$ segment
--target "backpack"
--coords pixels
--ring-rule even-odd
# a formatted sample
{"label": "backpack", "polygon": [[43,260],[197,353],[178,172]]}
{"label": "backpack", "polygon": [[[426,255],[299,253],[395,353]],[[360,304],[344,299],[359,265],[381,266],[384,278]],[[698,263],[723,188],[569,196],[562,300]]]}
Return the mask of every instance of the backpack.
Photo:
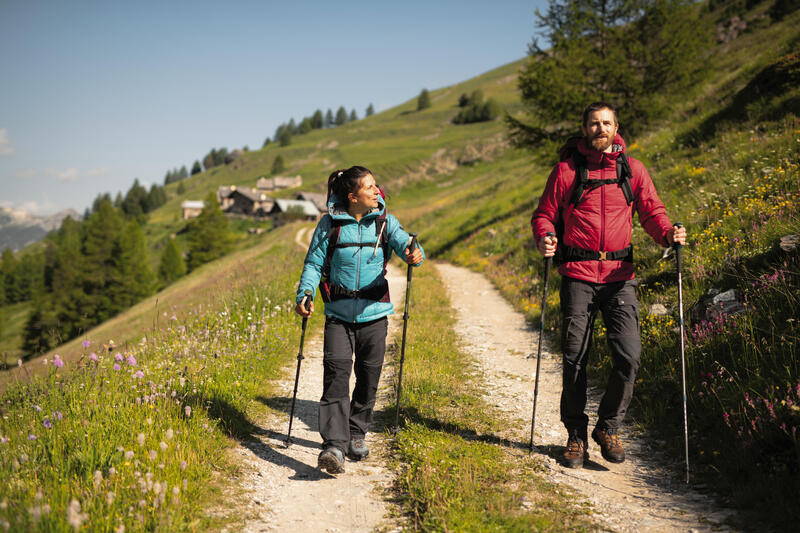
{"label": "backpack", "polygon": [[390,255],[388,234],[386,230],[387,220],[385,208],[383,213],[376,218],[375,223],[376,243],[339,243],[339,238],[344,221],[333,219],[331,228],[327,235],[328,243],[326,251],[326,257],[322,267],[321,277],[319,287],[323,302],[327,303],[338,300],[360,298],[384,302],[389,302],[388,281],[366,290],[350,290],[329,281],[332,257],[336,248],[357,247],[376,247],[379,242],[383,252],[383,275],[385,276],[388,262]]}
{"label": "backpack", "polygon": [[[588,166],[586,158],[579,150],[574,149],[571,156],[575,170],[575,180],[572,193],[566,209],[570,211],[570,205],[577,206],[582,201],[584,193],[605,185],[617,184],[621,188],[628,205],[632,204],[635,200],[631,185],[632,173],[630,165],[625,153],[620,151],[616,164],[617,179],[588,180]],[[611,252],[600,252],[567,246],[563,243],[564,221],[563,213],[560,213],[559,219],[555,225],[557,242],[556,254],[553,261],[558,265],[572,261],[595,260],[623,260],[633,262],[632,244],[622,250]]]}

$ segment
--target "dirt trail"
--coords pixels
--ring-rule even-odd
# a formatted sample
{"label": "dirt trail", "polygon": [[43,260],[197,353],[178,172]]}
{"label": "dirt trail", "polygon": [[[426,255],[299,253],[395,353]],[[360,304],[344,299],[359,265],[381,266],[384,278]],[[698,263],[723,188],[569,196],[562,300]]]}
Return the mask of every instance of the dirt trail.
{"label": "dirt trail", "polygon": [[[621,436],[626,449],[626,462],[613,465],[602,458],[598,447],[592,440],[589,445],[590,461],[581,469],[569,469],[560,465],[556,459],[563,450],[567,435],[559,419],[561,376],[560,356],[543,350],[536,417],[535,452],[541,457],[548,479],[572,488],[593,505],[596,518],[609,530],[628,532],[651,531],[730,531],[722,522],[733,512],[716,506],[712,499],[687,487],[682,478],[680,465],[665,465],[665,459],[649,444],[631,434],[631,427],[622,428]],[[508,415],[508,430],[502,436],[527,448],[529,440],[536,360],[535,355],[539,331],[532,331],[522,315],[511,307],[484,276],[443,262],[436,266],[445,283],[454,308],[457,312],[458,330],[466,348],[477,360],[485,379],[485,399]],[[601,391],[591,391],[587,410],[592,428]],[[534,358],[526,358],[533,351]]]}
{"label": "dirt trail", "polygon": [[[376,422],[367,437],[370,453],[369,459],[358,462],[346,461],[346,473],[334,477],[317,469],[317,457],[321,449],[317,411],[319,398],[322,392],[323,356],[322,334],[306,338],[298,389],[292,433],[292,445],[287,449],[284,444],[289,419],[288,408],[293,390],[296,365],[292,365],[276,391],[276,398],[267,400],[280,414],[255,422],[263,431],[253,440],[239,444],[232,452],[240,457],[245,470],[239,486],[244,492],[240,514],[245,517],[244,527],[236,526],[235,531],[260,532],[370,532],[379,529],[392,530],[387,518],[391,511],[389,489],[394,477],[384,466],[387,447],[385,434],[379,424],[380,412],[393,396],[390,383],[392,376],[391,367],[385,366],[381,377],[376,408]],[[387,347],[402,325],[402,311],[406,275],[390,265],[388,279],[396,313],[390,317]],[[297,244],[306,249],[311,232],[301,230],[296,237]],[[323,309],[321,302],[314,312],[321,313]],[[351,376],[351,391],[355,378]]]}

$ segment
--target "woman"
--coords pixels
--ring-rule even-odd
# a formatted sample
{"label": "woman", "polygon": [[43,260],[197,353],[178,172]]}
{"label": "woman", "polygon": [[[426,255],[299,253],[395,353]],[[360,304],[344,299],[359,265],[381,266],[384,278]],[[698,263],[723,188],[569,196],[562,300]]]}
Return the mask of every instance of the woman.
{"label": "woman", "polygon": [[[333,172],[328,179],[328,214],[322,217],[316,229],[306,256],[296,298],[296,312],[303,317],[309,317],[314,311],[314,301],[304,301],[306,289],[313,295],[318,284],[325,304],[324,353],[324,384],[319,406],[319,425],[324,447],[318,458],[318,467],[332,474],[344,472],[344,455],[355,461],[367,457],[369,451],[365,443],[365,436],[372,420],[377,388],[384,359],[388,315],[393,313],[385,277],[385,267],[392,250],[409,264],[417,266],[425,259],[420,247],[409,248],[411,240],[394,216],[386,214],[383,196],[370,170],[360,166],[353,167]],[[351,401],[349,393],[349,383],[354,354],[356,382]]]}

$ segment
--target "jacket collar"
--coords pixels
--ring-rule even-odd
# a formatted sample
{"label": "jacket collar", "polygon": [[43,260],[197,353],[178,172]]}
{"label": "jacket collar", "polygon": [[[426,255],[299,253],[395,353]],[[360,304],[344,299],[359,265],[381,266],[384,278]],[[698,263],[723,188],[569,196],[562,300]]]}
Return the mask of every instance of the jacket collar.
{"label": "jacket collar", "polygon": [[602,166],[607,162],[616,161],[620,153],[626,152],[626,145],[624,140],[618,132],[613,142],[612,148],[612,152],[600,152],[588,145],[585,138],[581,138],[576,145],[577,150],[586,157],[587,163],[591,165]]}

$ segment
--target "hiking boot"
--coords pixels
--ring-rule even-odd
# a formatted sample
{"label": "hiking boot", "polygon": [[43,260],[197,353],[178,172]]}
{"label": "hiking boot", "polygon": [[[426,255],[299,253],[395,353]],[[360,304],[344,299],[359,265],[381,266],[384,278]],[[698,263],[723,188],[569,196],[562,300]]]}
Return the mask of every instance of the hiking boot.
{"label": "hiking boot", "polygon": [[344,454],[339,448],[331,446],[321,452],[318,458],[318,469],[325,470],[330,474],[337,474],[344,473]]}
{"label": "hiking boot", "polygon": [[587,449],[587,442],[574,434],[569,437],[563,456],[563,465],[570,468],[582,468],[584,460],[588,460],[589,455]]}
{"label": "hiking boot", "polygon": [[617,433],[617,429],[613,428],[596,428],[593,431],[591,437],[600,445],[602,456],[608,461],[614,463],[622,463],[625,459],[625,453]]}
{"label": "hiking boot", "polygon": [[349,444],[347,457],[352,460],[357,461],[364,459],[369,455],[369,450],[366,444],[364,436],[360,438],[355,438],[351,439]]}

